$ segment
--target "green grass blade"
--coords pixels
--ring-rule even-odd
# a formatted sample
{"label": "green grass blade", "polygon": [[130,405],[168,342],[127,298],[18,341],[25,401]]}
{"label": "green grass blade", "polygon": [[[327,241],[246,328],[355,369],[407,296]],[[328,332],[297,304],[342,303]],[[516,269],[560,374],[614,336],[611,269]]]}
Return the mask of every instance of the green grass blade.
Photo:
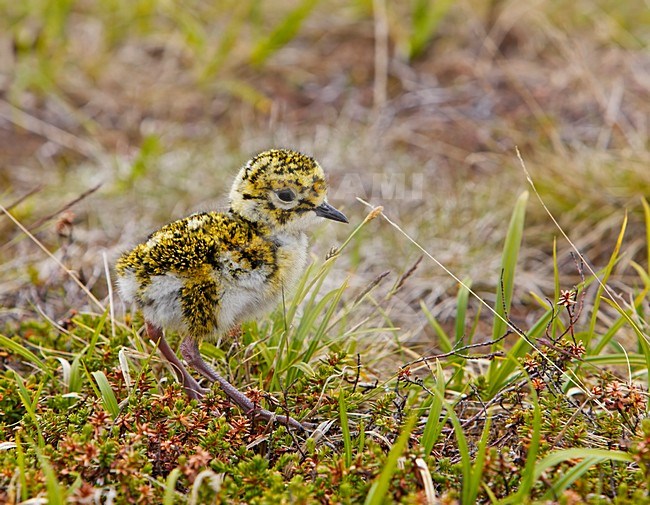
{"label": "green grass blade", "polygon": [[18,387],[18,392],[22,403],[28,415],[32,421],[36,429],[38,438],[38,448],[44,447],[45,443],[42,433],[41,424],[36,414],[36,408],[44,385],[44,381],[40,384],[32,399],[28,390],[26,387],[22,378],[16,371],[13,370],[15,380]]}
{"label": "green grass blade", "polygon": [[311,291],[312,297],[307,301],[307,305],[315,303],[315,298],[313,294],[318,293],[324,279],[332,264],[325,262],[316,272],[316,263],[311,263],[306,269],[296,289],[293,298],[289,302],[286,313],[282,313],[283,317],[282,324],[287,327],[291,325],[302,303]]}
{"label": "green grass blade", "polygon": [[593,466],[600,461],[596,458],[585,458],[584,460],[578,463],[560,476],[554,483],[548,491],[543,495],[542,499],[551,500],[558,496],[568,487],[577,480]]}
{"label": "green grass blade", "polygon": [[357,453],[361,454],[364,450],[365,446],[365,424],[361,421],[358,426],[359,435],[357,445]]}
{"label": "green grass blade", "polygon": [[600,283],[595,297],[588,331],[586,335],[585,346],[588,355],[590,354],[591,342],[595,334],[595,329],[599,314],[599,309],[605,288],[611,274],[615,265],[618,260],[621,247],[627,224],[627,213],[623,220],[623,221],[615,246],[608,263],[604,269],[603,276]]}
{"label": "green grass blade", "polygon": [[345,457],[344,460],[346,469],[350,467],[352,463],[352,452],[350,431],[348,421],[346,397],[345,391],[342,387],[339,392],[339,396],[338,400],[339,406],[339,413],[344,446],[344,453]]}
{"label": "green grass blade", "polygon": [[[311,338],[309,340],[309,345],[307,350],[302,357],[303,361],[309,361],[313,356],[317,349],[319,344],[324,340],[326,331],[335,311],[338,307],[343,294],[348,286],[347,279],[338,289],[333,292],[333,296],[328,301],[329,305],[325,313],[322,318],[321,322]],[[318,313],[323,313],[319,309]]]}
{"label": "green grass blade", "polygon": [[505,321],[506,315],[504,311],[509,311],[514,285],[514,280],[516,267],[522,240],[526,209],[528,198],[528,192],[526,191],[520,195],[515,204],[504,243],[501,262],[502,282],[498,283],[496,303],[495,311],[502,317],[495,318],[492,335],[493,339],[500,337],[505,333],[507,326]]}
{"label": "green grass blade", "polygon": [[[516,369],[518,365],[518,359],[523,357],[531,348],[530,344],[525,340],[520,338],[510,349],[507,353],[508,359],[503,362],[492,374],[489,378],[488,396],[491,398],[500,391],[508,380],[510,376]],[[552,310],[548,310],[527,332],[529,338],[534,339],[540,336],[545,330],[552,315]]]}
{"label": "green grass blade", "polygon": [[106,409],[112,417],[115,420],[119,414],[119,408],[117,400],[105,374],[101,371],[96,371],[91,374],[94,377],[100,392],[102,401]]}
{"label": "green grass blade", "polygon": [[163,505],[174,505],[176,490],[176,484],[181,474],[180,469],[175,467],[170,473],[167,478],[165,482],[165,489],[163,497]]}
{"label": "green grass blade", "polygon": [[21,496],[23,501],[27,500],[28,496],[28,490],[27,485],[26,474],[25,455],[21,438],[18,431],[15,438],[16,448],[16,456],[18,467],[19,474],[18,477],[20,485],[21,492]]}
{"label": "green grass blade", "polygon": [[138,180],[145,176],[148,170],[157,163],[159,157],[163,151],[162,143],[157,135],[147,135],[141,140],[139,152],[132,163],[128,177],[121,181],[120,186],[125,191],[133,187]]}
{"label": "green grass blade", "polygon": [[253,5],[253,0],[237,1],[233,9],[232,15],[222,33],[218,44],[215,51],[211,54],[207,63],[201,73],[200,80],[205,83],[214,78],[228,60],[237,44],[240,40],[241,34],[250,15]]}
{"label": "green grass blade", "polygon": [[13,371],[15,380],[18,387],[18,391],[21,401],[27,412],[30,417],[38,426],[34,408],[35,402],[31,397],[29,392],[26,387],[22,378],[17,372],[12,370]]}
{"label": "green grass blade", "polygon": [[428,409],[428,415],[421,439],[421,443],[423,447],[425,455],[430,455],[443,429],[447,419],[447,416],[441,419],[442,409],[443,404],[437,394],[433,396],[432,401]]}
{"label": "green grass blade", "polygon": [[633,455],[622,451],[584,448],[572,448],[563,450],[555,451],[544,458],[536,465],[535,472],[535,478],[539,479],[546,470],[563,462],[575,459],[583,459],[583,461],[577,464],[567,471],[562,473],[560,477],[546,493],[541,500],[551,500],[576,481],[593,466],[606,461],[617,461],[629,463],[633,462]]}
{"label": "green grass blade", "polygon": [[402,431],[397,440],[389,452],[380,475],[373,483],[364,502],[365,505],[381,505],[386,499],[390,484],[391,479],[396,469],[398,459],[401,455],[406,447],[412,430],[417,419],[417,415],[411,415],[404,424]]}
{"label": "green grass blade", "polygon": [[[561,293],[560,284],[560,277],[558,261],[557,256],[557,240],[555,236],[553,239],[553,261],[554,283],[554,296],[553,300],[554,306],[559,301],[560,291]],[[559,333],[557,333],[558,326],[562,324],[561,318],[555,317],[552,322],[551,335],[555,336]]]}
{"label": "green grass blade", "polygon": [[[254,344],[262,355],[265,361],[272,369],[271,386],[275,389],[283,389],[282,384],[291,384],[305,372],[303,364],[309,363],[316,353],[328,345],[332,339],[327,336],[333,316],[339,307],[339,303],[348,286],[347,279],[340,287],[329,292],[318,301],[322,278],[315,286],[310,298],[304,306],[303,313],[297,328],[284,331],[284,323],[280,323],[283,329],[279,333],[279,339],[275,347],[273,337],[266,342]],[[318,327],[313,330],[319,317]]]}
{"label": "green grass blade", "polygon": [[[620,306],[607,298],[603,298],[604,301],[620,314],[623,319],[628,322],[636,334],[639,348],[642,352],[645,360],[644,366],[645,364],[646,369],[650,370],[650,345],[648,342],[647,337],[633,320],[628,310],[621,309]],[[650,387],[650,374],[648,373],[647,382]]]}
{"label": "green grass blade", "polygon": [[[602,353],[619,331],[628,321],[622,314],[616,321],[608,325],[609,327],[606,332],[603,333],[602,336],[596,345],[590,350],[590,354],[594,355],[598,355]],[[645,292],[643,296],[636,299],[642,302],[645,297]],[[635,303],[635,308],[639,308],[639,304]],[[618,307],[614,307],[618,310]],[[629,314],[627,314],[628,318]]]}
{"label": "green grass blade", "polygon": [[420,301],[420,305],[421,309],[430,325],[435,332],[439,339],[439,342],[437,343],[442,351],[446,353],[451,351],[453,349],[453,345],[448,335],[442,327],[438,322],[433,316],[426,306],[423,301]]}
{"label": "green grass blade", "polygon": [[[471,288],[471,280],[467,278],[463,280],[463,284],[460,285],[456,301],[455,339],[455,343],[457,344],[462,341],[466,336],[465,332],[466,322],[465,320],[469,301],[469,291]],[[471,339],[464,341],[465,344],[471,344]]]}
{"label": "green grass blade", "polygon": [[92,335],[85,354],[86,358],[89,359],[93,356],[96,345],[104,327],[109,315],[109,307],[104,312],[93,329],[93,335]]}
{"label": "green grass blade", "polygon": [[416,0],[412,15],[412,28],[409,43],[409,56],[411,59],[416,57],[423,53],[430,41],[436,34],[439,26],[451,7],[455,4],[455,0],[440,0],[433,2],[429,0]]}
{"label": "green grass blade", "polygon": [[586,356],[582,359],[587,363],[598,366],[610,366],[627,365],[628,363],[633,366],[642,367],[647,366],[646,357],[644,354],[636,353],[614,353],[610,354],[598,355],[590,356]]}
{"label": "green grass blade", "polygon": [[64,505],[66,502],[66,495],[67,495],[65,487],[60,484],[58,480],[55,472],[46,457],[42,456],[39,452],[38,456],[41,467],[45,476],[47,503],[49,505]]}
{"label": "green grass blade", "polygon": [[436,385],[429,409],[427,420],[423,432],[420,442],[424,450],[425,457],[430,454],[442,431],[447,420],[448,416],[446,414],[441,420],[441,416],[443,409],[443,401],[445,389],[445,380],[442,367],[437,359],[436,362]]}
{"label": "green grass blade", "polygon": [[645,198],[641,199],[643,205],[646,227],[646,242],[645,240],[646,246],[647,256],[646,261],[647,271],[650,276],[650,205]]}
{"label": "green grass blade", "polygon": [[[466,325],[466,317],[468,306],[471,287],[471,279],[465,278],[459,287],[456,302],[455,337],[454,347],[457,348],[462,345],[468,345],[472,344],[474,334],[471,332],[467,333],[465,329]],[[465,366],[459,365],[454,378],[454,384],[461,384],[464,382],[465,370]],[[452,356],[449,360],[450,363],[459,363],[464,359],[459,356]]]}
{"label": "green grass blade", "polygon": [[529,494],[532,489],[536,479],[535,473],[537,453],[538,453],[541,438],[542,418],[541,411],[537,395],[534,393],[534,389],[531,387],[534,408],[533,417],[533,432],[527,454],[525,467],[522,473],[521,496],[522,499]]}
{"label": "green grass blade", "polygon": [[536,465],[535,472],[535,478],[538,479],[547,469],[557,465],[565,461],[573,459],[592,458],[599,462],[608,460],[626,462],[634,462],[633,455],[626,452],[614,450],[583,448],[571,448],[555,451],[545,457]]}
{"label": "green grass blade", "polygon": [[542,417],[541,411],[537,395],[531,386],[531,394],[533,402],[533,418],[532,425],[533,431],[527,453],[525,465],[521,473],[521,479],[519,489],[514,493],[499,502],[500,505],[514,504],[518,505],[524,502],[528,498],[533,487],[538,477],[535,472],[537,463],[537,456],[541,439]]}
{"label": "green grass blade", "polygon": [[251,62],[255,65],[261,65],[271,56],[295,37],[304,21],[318,3],[319,0],[302,0],[295,9],[292,10],[278,26],[274,29],[270,35],[259,43],[253,50],[251,56]]}
{"label": "green grass blade", "polygon": [[[493,326],[492,338],[496,339],[504,335],[507,329],[506,317],[510,307],[514,283],[515,272],[523,235],[523,231],[528,197],[528,192],[524,191],[517,199],[510,221],[504,243],[501,261],[501,277],[498,283],[495,309],[496,313]],[[488,375],[488,382],[492,385],[494,376],[498,373],[498,362],[494,359],[490,364]],[[493,353],[502,347],[500,343],[492,346]]]}
{"label": "green grass blade", "polygon": [[642,307],[650,288],[648,285],[638,295],[634,297],[633,308],[622,310],[619,304],[614,303],[608,298],[603,298],[604,302],[612,307],[619,313],[620,317],[610,325],[610,327],[603,335],[599,342],[593,349],[591,354],[600,354],[611,341],[624,324],[628,323],[637,335],[640,340],[645,340],[643,333],[639,327],[632,319],[632,313]]}
{"label": "green grass blade", "polygon": [[461,495],[461,503],[474,503],[474,500],[467,500],[471,493],[472,470],[471,457],[469,446],[459,419],[452,407],[447,403],[446,409],[447,411],[453,426],[461,459],[462,486]]}
{"label": "green grass blade", "polygon": [[[310,345],[319,345],[309,335],[319,316],[325,309],[330,301],[335,295],[333,292],[327,293],[318,303],[314,304],[313,302],[317,294],[318,289],[305,306],[304,311],[297,328],[295,330],[289,329],[281,333],[278,347],[274,355],[273,370],[274,368],[273,382],[277,384],[277,387],[281,387],[281,376],[288,370],[299,360],[299,354],[305,341],[309,341]],[[294,377],[286,377],[289,384]]]}
{"label": "green grass blade", "polygon": [[487,452],[487,446],[489,439],[491,422],[491,418],[488,414],[479,443],[472,468],[470,481],[467,484],[467,492],[466,503],[476,503],[479,490],[481,486],[484,465]]}
{"label": "green grass blade", "polygon": [[0,335],[0,347],[8,350],[13,353],[18,355],[37,366],[40,370],[44,370],[44,365],[42,360],[33,353],[26,348],[20,344],[10,339],[3,335]]}
{"label": "green grass blade", "polygon": [[316,372],[314,368],[311,364],[299,361],[292,365],[292,368],[294,368],[298,369],[301,373],[302,374],[309,376],[313,376]]}
{"label": "green grass blade", "polygon": [[71,372],[71,364],[65,359],[61,357],[57,357],[57,359],[61,365],[62,369],[62,379],[64,384],[69,388]]}
{"label": "green grass blade", "polygon": [[643,364],[646,370],[646,388],[650,390],[650,346],[645,338],[639,338],[638,343],[645,361]]}

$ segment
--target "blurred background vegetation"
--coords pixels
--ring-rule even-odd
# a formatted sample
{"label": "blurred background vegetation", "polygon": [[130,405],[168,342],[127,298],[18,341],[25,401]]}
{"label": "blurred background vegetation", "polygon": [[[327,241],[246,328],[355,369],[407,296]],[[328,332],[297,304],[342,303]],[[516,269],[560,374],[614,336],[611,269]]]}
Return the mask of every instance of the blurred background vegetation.
{"label": "blurred background vegetation", "polygon": [[[614,273],[624,280],[631,259],[646,263],[640,197],[650,194],[648,131],[650,123],[650,8],[642,1],[373,0],[218,1],[184,0],[0,0],[0,203],[102,299],[107,293],[106,271],[120,252],[161,224],[196,210],[221,207],[236,169],[256,151],[273,146],[295,147],[317,157],[330,175],[331,199],[358,223],[368,210],[355,199],[357,195],[379,206],[435,256],[489,299],[498,280],[502,244],[512,206],[527,184],[514,150],[518,146],[549,208],[596,268],[605,265],[625,212],[630,213],[626,250]],[[56,320],[87,305],[86,295],[6,216],[0,216],[0,320],[15,321],[40,310]],[[380,219],[356,235],[332,281],[333,285],[350,274],[352,288],[363,286],[387,269],[395,281],[420,255]],[[543,297],[552,292],[552,238],[558,233],[540,206],[530,199],[515,305],[525,311],[530,290]],[[424,262],[400,296],[399,325],[416,336],[427,323],[418,305],[421,300],[442,321],[454,315],[456,288],[453,281],[431,263]],[[328,226],[315,241],[314,252],[321,256],[349,232]],[[559,263],[568,275],[577,275],[566,244],[560,243]]]}

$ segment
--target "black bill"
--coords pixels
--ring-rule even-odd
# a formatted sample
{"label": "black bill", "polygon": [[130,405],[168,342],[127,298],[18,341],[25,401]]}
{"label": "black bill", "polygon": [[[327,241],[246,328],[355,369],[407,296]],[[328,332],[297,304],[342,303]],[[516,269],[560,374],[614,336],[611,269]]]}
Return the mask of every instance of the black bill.
{"label": "black bill", "polygon": [[328,203],[324,201],[322,204],[314,209],[316,215],[329,219],[340,222],[347,223],[349,222],[346,216]]}

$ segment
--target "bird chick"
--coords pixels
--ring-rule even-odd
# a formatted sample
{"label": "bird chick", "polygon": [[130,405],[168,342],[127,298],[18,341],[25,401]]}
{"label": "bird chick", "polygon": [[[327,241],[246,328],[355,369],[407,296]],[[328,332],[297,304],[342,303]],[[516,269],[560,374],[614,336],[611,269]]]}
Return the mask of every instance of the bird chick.
{"label": "bird chick", "polygon": [[188,371],[165,340],[162,329],[180,332],[183,337],[179,350],[187,364],[209,380],[218,383],[233,402],[246,412],[269,420],[276,419],[294,428],[302,428],[301,424],[287,416],[276,416],[271,412],[259,408],[246,396],[210,367],[200,355],[199,344],[202,339],[217,340],[243,323],[267,313],[295,286],[306,266],[308,246],[306,232],[320,217],[347,223],[347,217],[327,202],[327,185],[322,168],[313,158],[291,150],[273,149],[258,154],[243,166],[236,177],[229,195],[230,207],[226,212],[199,212],[164,226],[150,235],[146,241],[120,257],[116,265],[117,281],[121,296],[126,303],[134,303],[142,310],[148,335],[170,363],[190,398],[201,398],[205,391]]}

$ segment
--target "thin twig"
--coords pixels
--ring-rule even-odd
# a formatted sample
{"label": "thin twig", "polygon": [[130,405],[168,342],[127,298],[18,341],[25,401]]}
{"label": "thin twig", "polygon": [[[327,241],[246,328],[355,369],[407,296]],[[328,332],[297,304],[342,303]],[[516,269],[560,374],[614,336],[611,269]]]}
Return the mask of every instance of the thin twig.
{"label": "thin twig", "polygon": [[103,183],[100,183],[85,191],[78,196],[55,211],[46,216],[39,219],[34,223],[30,225],[28,229],[31,231],[36,229],[42,225],[81,201],[90,195],[95,192],[101,187]]}
{"label": "thin twig", "polygon": [[10,211],[12,209],[17,206],[31,196],[36,193],[42,190],[43,189],[43,185],[37,185],[37,186],[30,190],[29,191],[7,206],[6,209]]}
{"label": "thin twig", "polygon": [[390,271],[385,271],[380,274],[367,285],[355,298],[352,303],[353,306],[357,304],[385,278],[390,274]]}
{"label": "thin twig", "polygon": [[83,139],[31,115],[16,107],[4,100],[0,99],[0,118],[4,119],[24,129],[43,137],[52,142],[66,148],[77,152],[89,158],[95,159],[99,159],[101,152],[101,148],[87,140]]}
{"label": "thin twig", "polygon": [[491,346],[506,338],[509,335],[513,332],[506,332],[505,334],[495,339],[479,343],[468,344],[459,348],[453,349],[449,352],[427,356],[421,357],[405,364],[400,368],[405,368],[417,363],[431,361],[448,357],[453,355],[468,359],[479,359],[482,357],[489,359],[491,357],[503,355],[501,353],[497,352],[474,357],[466,354],[461,354],[461,352],[470,349],[487,346]]}
{"label": "thin twig", "polygon": [[26,235],[50,258],[81,288],[83,292],[85,292],[91,301],[96,304],[99,309],[103,312],[105,309],[103,305],[79,279],[74,272],[69,269],[53,254],[21,223],[3,206],[0,203],[0,209],[6,216],[10,218],[17,227]]}
{"label": "thin twig", "polygon": [[413,275],[423,259],[422,254],[415,262],[398,280],[394,287],[390,291],[387,296],[387,298],[390,298],[402,289],[408,279]]}
{"label": "thin twig", "polygon": [[361,358],[360,353],[357,353],[357,361],[356,374],[354,383],[352,391],[353,393],[356,392],[357,387],[359,382],[361,366]]}

